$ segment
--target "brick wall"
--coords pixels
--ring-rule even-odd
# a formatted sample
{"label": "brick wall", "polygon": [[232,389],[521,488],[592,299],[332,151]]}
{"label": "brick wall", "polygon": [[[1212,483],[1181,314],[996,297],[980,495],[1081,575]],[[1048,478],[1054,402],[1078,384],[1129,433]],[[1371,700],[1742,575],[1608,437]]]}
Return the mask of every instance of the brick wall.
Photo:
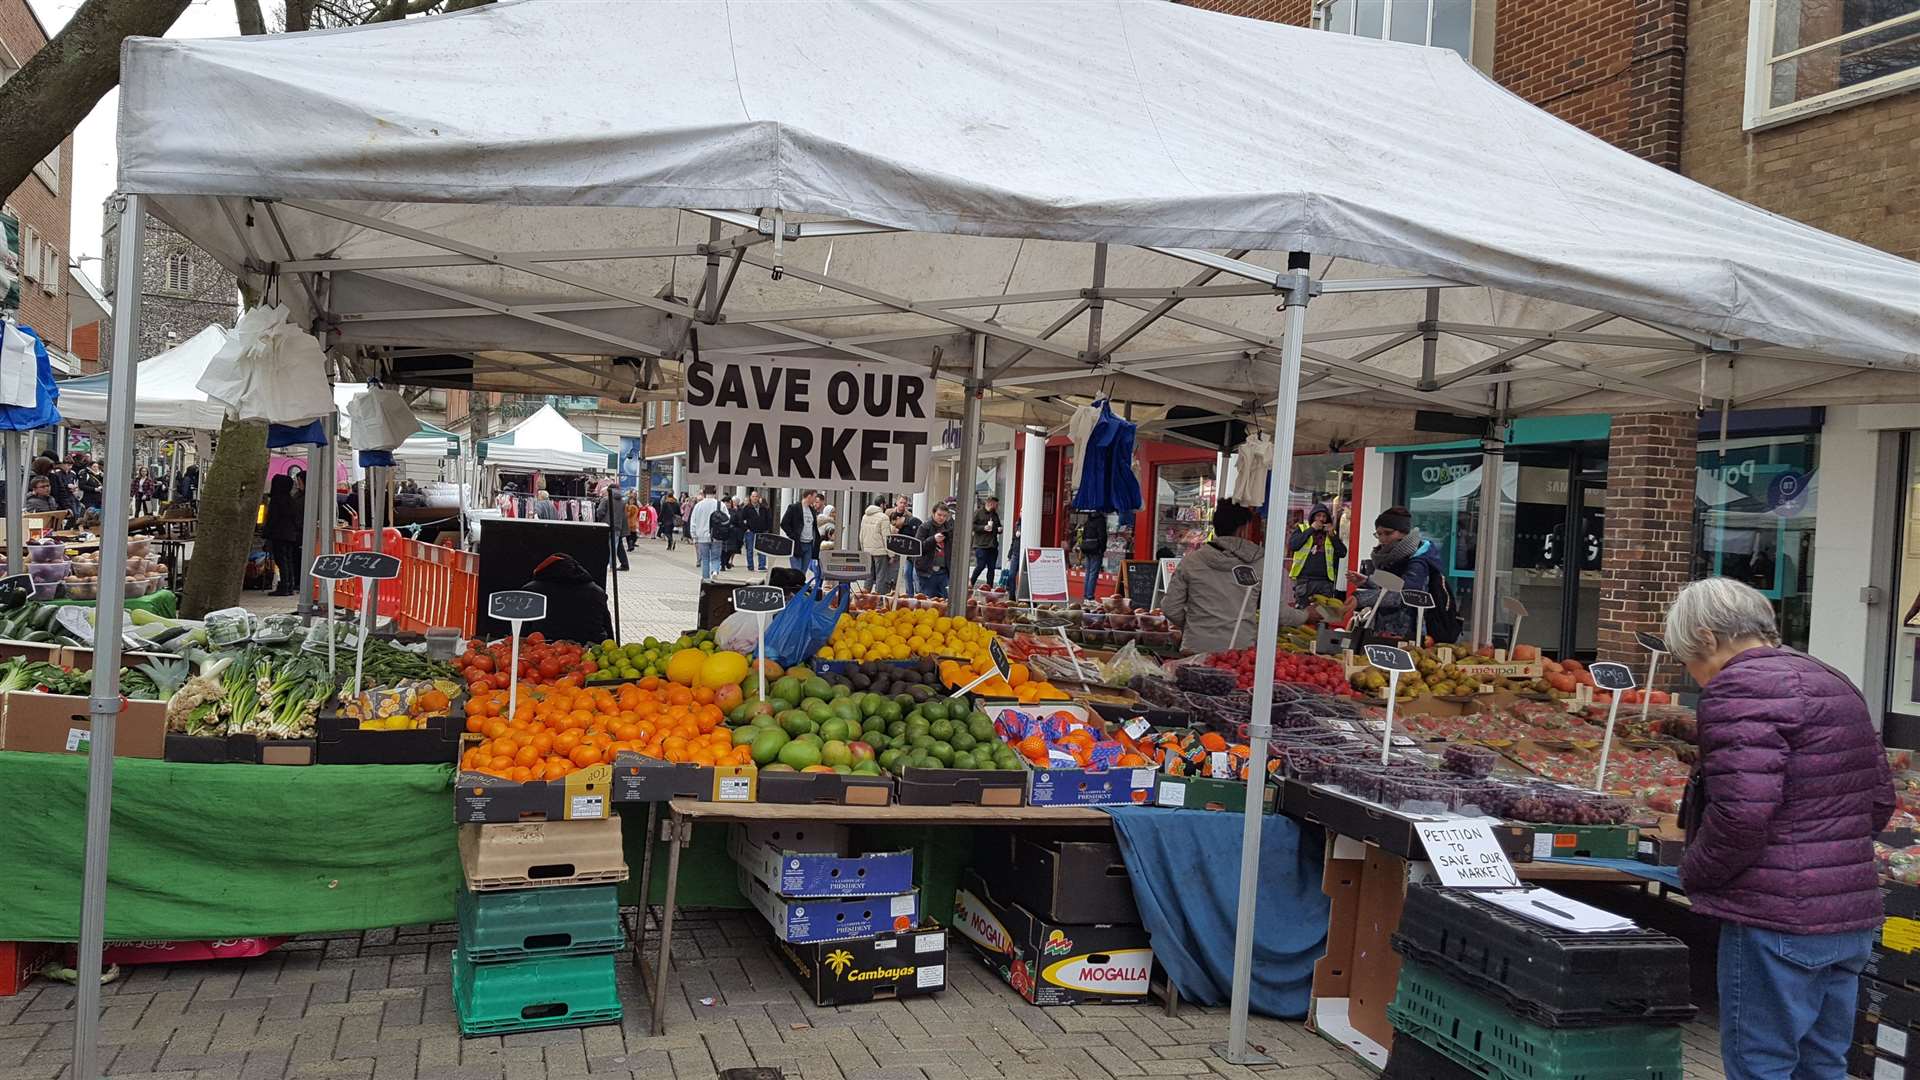
{"label": "brick wall", "polygon": [[[38,282],[21,281],[21,321],[34,328],[47,343],[65,350],[69,340],[69,320],[66,295],[65,264],[71,261],[70,229],[73,164],[73,140],[70,136],[60,145],[58,189],[49,186],[36,172],[3,201],[19,215],[22,224],[33,227],[42,241],[58,250],[61,264],[56,295],[47,296]],[[0,40],[17,63],[23,65],[46,44],[46,38],[24,0],[0,0]]]}
{"label": "brick wall", "polygon": [[1562,3],[1504,3],[1499,6],[1493,65],[1494,79],[1523,98],[1612,144],[1672,169],[1679,164],[1682,114],[1682,87],[1687,41],[1686,0],[1566,0]]}
{"label": "brick wall", "polygon": [[1597,649],[1600,659],[1632,661],[1643,655],[1634,638],[1635,631],[1659,632],[1667,606],[1679,588],[1692,578],[1692,515],[1696,492],[1697,419],[1690,413],[1614,414],[1608,453],[1608,492],[1602,560]]}
{"label": "brick wall", "polygon": [[1299,26],[1311,25],[1311,0],[1179,0],[1188,6],[1239,16]]}
{"label": "brick wall", "polygon": [[1748,40],[1748,4],[1743,0],[1693,0],[1690,18],[1692,43],[1684,70],[1687,84],[1682,166],[1687,176],[1758,206],[1908,258],[1920,258],[1920,169],[1920,91],[1908,91],[1752,133],[1742,131]]}

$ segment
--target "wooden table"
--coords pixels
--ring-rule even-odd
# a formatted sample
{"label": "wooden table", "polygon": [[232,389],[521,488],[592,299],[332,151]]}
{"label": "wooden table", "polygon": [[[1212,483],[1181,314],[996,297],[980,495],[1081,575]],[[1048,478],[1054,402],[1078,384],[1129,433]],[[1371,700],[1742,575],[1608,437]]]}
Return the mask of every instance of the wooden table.
{"label": "wooden table", "polygon": [[[663,836],[659,803],[648,803],[646,843],[642,851],[640,909],[633,950],[642,985],[651,985],[651,1035],[662,1035],[676,905],[681,849],[690,843],[694,825],[704,822],[729,823],[799,822],[874,825],[1064,827],[1110,828],[1112,819],[1104,810],[1088,807],[1059,807],[921,806],[892,804],[881,806],[717,802],[677,799],[667,802]],[[657,838],[668,841],[667,871],[661,917],[657,957],[649,973],[645,949],[654,842]]]}

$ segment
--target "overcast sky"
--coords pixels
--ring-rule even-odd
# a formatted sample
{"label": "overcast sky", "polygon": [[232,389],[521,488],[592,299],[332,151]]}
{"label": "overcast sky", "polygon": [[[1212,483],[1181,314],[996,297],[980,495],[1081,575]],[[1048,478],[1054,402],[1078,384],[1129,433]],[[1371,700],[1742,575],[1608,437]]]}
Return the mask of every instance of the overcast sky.
{"label": "overcast sky", "polygon": [[[73,257],[100,256],[102,249],[102,203],[114,191],[116,171],[115,130],[117,91],[109,92],[75,131],[74,170],[70,251]],[[231,0],[194,0],[167,36],[183,38],[233,36],[239,34]],[[50,34],[57,34],[81,4],[81,0],[28,0]],[[98,261],[82,262],[83,273],[100,284],[103,271]]]}

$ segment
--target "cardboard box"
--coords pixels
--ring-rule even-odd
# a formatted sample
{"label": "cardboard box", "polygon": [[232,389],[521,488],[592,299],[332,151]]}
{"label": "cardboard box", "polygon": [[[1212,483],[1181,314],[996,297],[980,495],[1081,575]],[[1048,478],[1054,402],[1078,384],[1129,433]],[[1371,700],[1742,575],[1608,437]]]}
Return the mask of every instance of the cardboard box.
{"label": "cardboard box", "polygon": [[600,820],[566,821],[539,821],[484,825],[461,825],[457,845],[468,889],[477,891],[615,883],[627,880],[620,818],[616,816]]}
{"label": "cardboard box", "polygon": [[[1904,1029],[1920,1026],[1920,991],[1887,983],[1874,978],[1862,977],[1859,982],[1858,1012],[1868,1020]],[[1915,1050],[1920,1051],[1920,1040],[1914,1043]]]}
{"label": "cardboard box", "polygon": [[270,740],[247,734],[220,736],[193,736],[168,733],[165,738],[165,759],[170,762],[201,764],[257,764],[303,766],[315,764],[317,760],[316,740]]}
{"label": "cardboard box", "polygon": [[[0,750],[52,753],[86,754],[91,743],[93,726],[88,697],[46,694],[29,691],[10,691],[6,694],[4,717],[0,719]],[[166,703],[151,701],[127,701],[115,724],[115,757],[163,759],[166,745]]]}
{"label": "cardboard box", "polygon": [[1638,861],[1658,866],[1678,866],[1684,856],[1685,840],[1680,837],[1671,837],[1642,832],[1636,843],[1636,857]]}
{"label": "cardboard box", "polygon": [[1920,1080],[1920,1053],[1909,1059],[1896,1057],[1871,1044],[1855,1043],[1848,1052],[1848,1075],[1876,1080]]}
{"label": "cardboard box", "polygon": [[799,842],[797,846],[766,825],[735,825],[729,834],[729,851],[735,862],[757,881],[780,896],[790,898],[817,898],[895,896],[913,891],[913,859],[911,851],[852,854],[843,837],[837,844]]}
{"label": "cardboard box", "polygon": [[752,765],[706,766],[689,763],[674,763],[622,750],[611,765],[612,802],[663,802],[678,798],[720,802],[756,802],[758,770]]}
{"label": "cardboard box", "polygon": [[[1322,826],[1332,833],[1373,845],[1402,858],[1425,860],[1425,849],[1414,829],[1415,818],[1335,791],[1288,778],[1282,784],[1281,807],[1284,812]],[[1493,835],[1513,863],[1531,862],[1534,857],[1535,832],[1530,826],[1500,825],[1493,828]]]}
{"label": "cardboard box", "polygon": [[33,662],[41,662],[64,666],[72,666],[62,663],[66,648],[56,644],[23,641],[14,639],[0,639],[0,660],[23,658]]}
{"label": "cardboard box", "polygon": [[887,932],[906,932],[919,924],[919,893],[911,891],[900,895],[845,898],[791,899],[777,895],[741,867],[738,871],[739,890],[767,920],[777,938],[790,943],[801,944],[871,936]]}
{"label": "cardboard box", "polygon": [[[1894,881],[1883,881],[1881,890],[1883,895],[1885,913],[1890,917],[1898,917],[1910,920],[1920,920],[1920,886]],[[1909,846],[1913,841],[1907,843],[1894,846]]]}
{"label": "cardboard box", "polygon": [[[1232,781],[1203,777],[1173,776],[1161,772],[1157,777],[1151,801],[1152,805],[1177,809],[1195,809],[1239,813],[1244,812],[1247,786],[1245,781]],[[1280,787],[1280,778],[1271,777],[1263,787],[1263,812],[1275,813]]]}
{"label": "cardboard box", "polygon": [[837,1006],[931,994],[946,988],[947,931],[930,923],[912,931],[797,945],[776,938],[776,949],[785,959],[817,1006]]}
{"label": "cardboard box", "polygon": [[1864,969],[1865,975],[1884,984],[1905,989],[1920,991],[1920,953],[1906,952],[1876,944]]}
{"label": "cardboard box", "polygon": [[918,769],[906,768],[896,781],[897,801],[903,805],[951,805],[1020,806],[1025,804],[1028,779],[1024,771],[997,770]]}
{"label": "cardboard box", "polygon": [[1067,925],[1044,920],[1013,903],[995,900],[978,874],[969,871],[955,895],[954,928],[979,947],[985,961],[1029,1003],[1040,1006],[1138,1003],[1147,999],[1152,970],[1152,954],[1147,933],[1139,925]]}
{"label": "cardboard box", "polygon": [[846,775],[832,773],[766,772],[759,773],[757,801],[767,803],[794,804],[882,806],[892,804],[894,787],[892,778],[887,776]]}
{"label": "cardboard box", "polygon": [[[516,782],[485,774],[457,770],[454,779],[456,821],[464,824],[603,819],[609,817],[614,767],[601,763],[572,773],[560,780]],[[458,747],[462,755],[469,746],[484,738],[478,734],[463,734]]]}
{"label": "cardboard box", "polygon": [[1638,827],[1627,825],[1612,825],[1572,827],[1549,825],[1535,825],[1532,840],[1532,858],[1537,861],[1555,858],[1580,857],[1613,858],[1637,858],[1640,833]]}
{"label": "cardboard box", "polygon": [[1145,804],[1152,794],[1156,772],[1150,767],[1104,769],[1038,769],[1030,767],[1027,771],[1026,802],[1033,806],[1077,806]]}
{"label": "cardboard box", "polygon": [[1084,834],[1036,832],[1032,830],[976,830],[973,872],[998,901],[1017,905],[1042,918],[1058,924],[1138,924],[1140,920],[1132,886],[1117,844],[1109,841],[1083,839]]}

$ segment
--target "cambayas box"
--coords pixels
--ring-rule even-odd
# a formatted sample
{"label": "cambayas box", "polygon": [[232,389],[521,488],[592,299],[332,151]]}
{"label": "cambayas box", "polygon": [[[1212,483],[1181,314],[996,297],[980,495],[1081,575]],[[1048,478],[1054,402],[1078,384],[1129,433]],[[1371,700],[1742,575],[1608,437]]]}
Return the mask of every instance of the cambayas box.
{"label": "cambayas box", "polygon": [[935,993],[946,988],[947,932],[934,924],[910,932],[796,945],[776,939],[776,948],[795,971],[801,983],[817,1005],[830,1007]]}
{"label": "cambayas box", "polygon": [[[11,691],[6,694],[4,721],[0,721],[0,750],[53,753],[86,754],[91,744],[92,732],[89,697],[56,695],[25,691]],[[166,706],[164,702],[127,700],[115,723],[115,757],[163,759],[166,736]]]}
{"label": "cambayas box", "polygon": [[977,874],[969,871],[955,895],[954,928],[982,949],[985,961],[1027,1001],[1038,1006],[1141,1003],[1147,999],[1152,969],[1151,941],[1143,926],[1120,924],[1064,925],[1040,919],[1017,904],[996,902]]}

